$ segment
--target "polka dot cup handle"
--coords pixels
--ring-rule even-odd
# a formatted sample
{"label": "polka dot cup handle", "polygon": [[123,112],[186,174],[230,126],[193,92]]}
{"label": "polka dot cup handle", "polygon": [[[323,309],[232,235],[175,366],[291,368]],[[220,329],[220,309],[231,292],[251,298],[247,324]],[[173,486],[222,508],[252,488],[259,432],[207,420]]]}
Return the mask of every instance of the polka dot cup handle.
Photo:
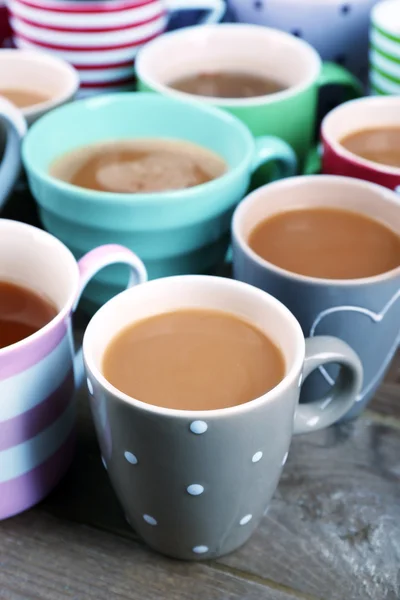
{"label": "polka dot cup handle", "polygon": [[[79,272],[80,276],[78,292],[73,307],[73,311],[75,311],[84,290],[86,286],[89,282],[99,271],[108,266],[116,264],[126,264],[131,270],[127,288],[129,288],[147,281],[147,272],[145,266],[138,256],[126,248],[122,246],[110,244],[99,247],[89,252],[78,261]],[[76,354],[74,365],[76,387],[79,387],[83,380],[84,370],[83,371],[82,349],[79,349]]]}
{"label": "polka dot cup handle", "polygon": [[0,211],[4,204],[18,177],[21,165],[20,150],[22,139],[26,131],[26,123],[21,113],[8,102],[0,97],[0,121],[5,127],[7,137],[6,145],[3,158],[0,164]]}
{"label": "polka dot cup handle", "polygon": [[361,390],[363,377],[363,370],[361,362],[357,355],[348,344],[337,338],[328,336],[313,337],[306,340],[306,353],[301,383],[316,369],[324,365],[331,363],[339,364],[341,368],[335,384],[329,394],[322,398],[307,404],[298,404],[294,419],[294,434],[306,433],[328,427],[339,420],[352,408],[357,396]]}

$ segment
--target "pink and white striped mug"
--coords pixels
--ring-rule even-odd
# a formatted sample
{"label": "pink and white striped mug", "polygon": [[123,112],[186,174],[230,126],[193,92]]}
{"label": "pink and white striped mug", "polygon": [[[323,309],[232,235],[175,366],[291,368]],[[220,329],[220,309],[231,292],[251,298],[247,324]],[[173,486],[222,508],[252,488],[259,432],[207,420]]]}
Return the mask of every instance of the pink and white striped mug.
{"label": "pink and white striped mug", "polygon": [[0,219],[0,280],[12,281],[32,289],[52,301],[58,307],[58,314],[52,321],[34,334],[15,344],[0,349],[0,519],[4,519],[28,509],[47,495],[63,476],[71,461],[74,449],[74,427],[75,415],[73,395],[82,373],[81,362],[80,355],[75,361],[72,337],[71,316],[88,281],[102,268],[115,263],[124,263],[130,267],[131,275],[128,287],[146,281],[147,275],[144,265],[135,254],[121,246],[107,245],[92,250],[77,263],[72,254],[60,241],[46,232],[19,222]]}

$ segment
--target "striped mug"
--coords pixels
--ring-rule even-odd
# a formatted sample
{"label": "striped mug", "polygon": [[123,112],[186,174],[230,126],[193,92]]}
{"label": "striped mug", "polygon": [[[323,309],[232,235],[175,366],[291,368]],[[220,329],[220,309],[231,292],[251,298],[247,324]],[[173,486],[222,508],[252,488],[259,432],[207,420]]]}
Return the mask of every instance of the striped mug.
{"label": "striped mug", "polygon": [[0,349],[0,520],[21,512],[34,505],[47,495],[63,476],[72,459],[74,447],[74,408],[73,393],[80,380],[83,369],[80,352],[74,361],[72,338],[71,316],[88,281],[103,267],[116,263],[123,263],[129,266],[131,272],[130,285],[147,280],[145,268],[137,256],[125,248],[115,245],[102,246],[91,251],[77,263],[68,249],[58,240],[46,232],[15,221],[0,219],[0,280],[11,281],[30,288],[52,301],[60,311],[53,320],[34,334],[17,343]]}
{"label": "striped mug", "polygon": [[377,95],[400,95],[400,0],[386,0],[377,4],[374,8],[371,14],[370,47],[370,89],[372,94]]}

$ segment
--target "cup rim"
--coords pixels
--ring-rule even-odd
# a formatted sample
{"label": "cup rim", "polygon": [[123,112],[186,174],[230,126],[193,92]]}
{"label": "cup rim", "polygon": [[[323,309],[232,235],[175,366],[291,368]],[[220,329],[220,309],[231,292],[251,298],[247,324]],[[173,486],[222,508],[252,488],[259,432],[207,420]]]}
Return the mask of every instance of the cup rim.
{"label": "cup rim", "polygon": [[[205,275],[178,275],[149,281],[137,286],[128,289],[115,296],[100,308],[91,319],[85,331],[82,346],[85,365],[88,371],[107,392],[125,404],[129,405],[156,415],[165,417],[184,418],[190,420],[236,416],[258,407],[265,402],[279,401],[279,397],[286,392],[293,384],[297,385],[298,372],[302,372],[305,354],[305,340],[300,324],[292,313],[285,305],[268,293],[246,283],[231,279]],[[161,407],[141,401],[122,392],[107,380],[95,363],[90,343],[93,330],[101,323],[103,313],[109,310],[109,306],[119,302],[120,297],[135,294],[136,288],[144,286],[157,288],[162,285],[164,281],[175,281],[185,281],[190,285],[191,280],[204,281],[206,285],[236,288],[256,296],[275,311],[279,311],[291,324],[293,338],[296,345],[295,359],[282,380],[273,388],[261,396],[245,403],[231,407],[210,410],[186,410]],[[154,314],[162,314],[162,309]],[[235,314],[231,311],[227,310],[227,314]],[[135,323],[134,318],[129,323]],[[113,335],[117,335],[121,328]]]}
{"label": "cup rim", "polygon": [[[331,121],[335,118],[338,113],[351,109],[356,109],[360,105],[381,106],[383,109],[385,105],[397,105],[400,113],[400,96],[368,96],[366,97],[358,98],[344,103],[331,110],[324,118],[321,125],[321,136],[322,140],[326,141],[336,154],[350,162],[356,165],[364,167],[379,173],[396,176],[400,177],[400,167],[393,167],[375,162],[358,156],[343,147],[339,140],[332,137],[327,130],[329,128]],[[358,130],[353,129],[349,131],[350,134]]]}
{"label": "cup rim", "polygon": [[[32,173],[47,185],[67,193],[78,195],[83,199],[100,202],[112,202],[119,205],[128,204],[146,204],[159,201],[165,203],[166,200],[177,202],[188,202],[192,196],[196,196],[200,189],[205,192],[230,180],[245,163],[251,163],[255,149],[255,142],[248,128],[237,118],[216,107],[190,103],[149,92],[149,93],[127,92],[123,94],[113,93],[78,100],[68,105],[61,106],[52,111],[33,124],[24,139],[22,145],[22,158],[27,171]],[[234,168],[230,168],[219,177],[208,182],[188,188],[165,192],[143,193],[119,193],[86,189],[58,179],[32,163],[28,155],[28,149],[32,135],[50,120],[77,107],[98,106],[109,103],[115,104],[134,103],[138,100],[162,104],[174,104],[179,103],[183,109],[187,108],[201,112],[230,125],[241,136],[243,143],[243,156],[239,165]]]}
{"label": "cup rim", "polygon": [[[31,231],[37,237],[41,237],[48,243],[58,248],[65,256],[65,260],[70,262],[71,268],[71,272],[75,271],[75,280],[70,293],[62,308],[58,311],[55,317],[39,330],[16,343],[0,348],[0,362],[2,357],[15,350],[20,349],[38,341],[41,337],[45,336],[62,322],[66,320],[78,295],[79,283],[79,271],[77,263],[71,251],[58,239],[46,231],[25,223],[6,219],[0,218],[0,235],[3,228]],[[0,281],[5,281],[1,276]]]}
{"label": "cup rim", "polygon": [[355,188],[372,190],[381,196],[380,201],[388,202],[400,210],[400,204],[395,193],[384,187],[374,183],[349,177],[334,175],[303,175],[277,181],[261,187],[249,194],[236,208],[232,220],[232,236],[241,249],[249,258],[260,266],[269,270],[281,276],[295,280],[301,283],[306,283],[323,286],[353,287],[374,284],[400,276],[400,265],[394,269],[374,276],[352,279],[332,279],[312,277],[293,272],[278,266],[261,257],[250,248],[241,230],[241,221],[250,206],[257,203],[269,193],[277,188],[286,189],[292,189],[298,186],[312,185],[317,182],[325,181],[327,184],[340,186],[347,185]]}
{"label": "cup rim", "polygon": [[[138,78],[146,85],[160,93],[168,96],[226,108],[245,108],[271,104],[282,101],[299,94],[308,88],[316,81],[321,69],[322,62],[316,50],[305,41],[280,30],[255,24],[237,23],[219,23],[206,25],[186,27],[168,32],[152,40],[138,51],[135,61],[135,71]],[[231,31],[248,30],[250,37],[253,30],[288,42],[309,53],[310,61],[314,63],[311,67],[313,71],[311,75],[302,82],[276,93],[249,98],[223,98],[195,95],[173,89],[169,85],[161,83],[144,71],[142,64],[146,57],[146,53],[153,48],[162,47],[166,40],[188,36],[193,34],[198,36],[205,35],[209,31],[222,31],[224,30]]]}
{"label": "cup rim", "polygon": [[78,90],[80,83],[78,73],[75,68],[61,58],[37,50],[17,49],[0,49],[0,61],[18,61],[30,63],[43,66],[50,65],[57,69],[60,74],[63,78],[63,91],[51,97],[47,100],[31,106],[19,109],[22,113],[24,117],[28,118],[40,113],[49,111],[70,99]]}

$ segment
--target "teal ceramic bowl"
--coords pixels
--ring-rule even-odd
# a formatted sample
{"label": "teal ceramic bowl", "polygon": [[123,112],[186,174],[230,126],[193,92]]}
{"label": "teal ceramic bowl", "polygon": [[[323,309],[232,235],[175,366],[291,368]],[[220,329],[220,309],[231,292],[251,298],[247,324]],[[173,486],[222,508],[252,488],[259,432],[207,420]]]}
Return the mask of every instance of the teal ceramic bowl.
{"label": "teal ceramic bowl", "polygon": [[[109,243],[118,243],[126,246],[139,255],[146,265],[150,278],[181,274],[209,272],[222,261],[228,247],[231,216],[235,207],[246,192],[252,172],[263,163],[273,161],[279,166],[281,175],[289,175],[295,172],[295,161],[293,153],[285,143],[276,138],[261,138],[255,142],[248,129],[236,118],[218,109],[171,99],[149,93],[124,93],[74,102],[51,112],[35,123],[24,140],[22,153],[31,191],[38,204],[41,218],[46,229],[66,244],[77,258],[96,246]],[[107,140],[141,138],[147,137],[182,139],[201,145],[219,154],[229,164],[227,173],[213,181],[184,190],[158,193],[134,194],[122,194],[87,190],[59,180],[49,175],[49,167],[55,159],[78,147]],[[128,275],[124,268],[119,266],[105,268],[87,290],[86,297],[95,309],[124,288]]]}

